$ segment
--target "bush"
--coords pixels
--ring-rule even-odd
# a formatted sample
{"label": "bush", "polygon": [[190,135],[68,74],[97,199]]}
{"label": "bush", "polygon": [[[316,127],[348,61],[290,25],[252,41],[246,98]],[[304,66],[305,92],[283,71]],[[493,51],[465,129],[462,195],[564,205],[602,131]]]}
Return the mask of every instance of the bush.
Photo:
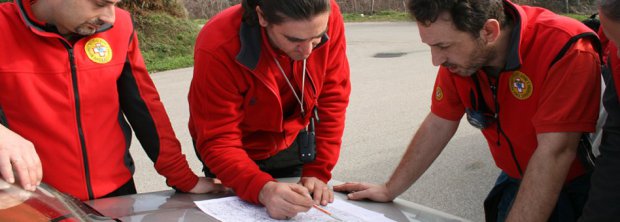
{"label": "bush", "polygon": [[138,34],[140,41],[140,47],[148,69],[151,72],[160,71],[184,67],[189,67],[193,65],[193,47],[195,43],[195,39],[199,31],[199,27],[187,19],[176,18],[164,13],[151,13],[136,17],[135,21]]}
{"label": "bush", "polygon": [[236,4],[240,4],[241,0],[184,0],[184,5],[188,12],[190,18],[196,19],[198,18],[202,19],[206,18],[210,18],[219,12],[227,8]]}
{"label": "bush", "polygon": [[[340,6],[342,12],[358,14],[363,13],[369,15],[381,11],[399,11],[403,12],[407,10],[405,6],[407,0],[336,0]],[[241,3],[241,0],[184,0],[184,5],[188,12],[190,18],[209,18],[221,11],[233,5]]]}
{"label": "bush", "polygon": [[[392,11],[407,12],[406,4],[409,0],[336,0],[340,6],[343,13],[372,15],[376,12],[387,11]],[[241,0],[184,0],[184,5],[187,9],[190,18],[209,18],[226,8],[241,2]],[[557,13],[567,13],[566,0],[561,1],[557,0],[513,0],[515,3],[539,6],[547,8]],[[568,0],[568,6],[569,12],[573,13],[590,14],[595,11],[596,0]]]}
{"label": "bush", "polygon": [[176,17],[181,18],[187,18],[187,13],[185,9],[181,3],[177,0],[126,0],[118,2],[118,6],[127,10],[131,12],[132,14],[140,16],[148,13],[155,12],[163,12]]}

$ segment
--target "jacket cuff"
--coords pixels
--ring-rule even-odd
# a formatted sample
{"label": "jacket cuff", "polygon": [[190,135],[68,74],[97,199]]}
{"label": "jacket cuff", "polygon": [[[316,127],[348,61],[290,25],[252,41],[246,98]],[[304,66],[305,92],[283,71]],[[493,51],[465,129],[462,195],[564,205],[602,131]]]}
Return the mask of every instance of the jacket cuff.
{"label": "jacket cuff", "polygon": [[[262,205],[259,200],[259,196],[260,192],[265,185],[267,183],[271,181],[278,182],[268,174],[264,173],[261,173],[261,175],[252,180],[248,185],[246,191],[241,195],[240,195],[241,199],[243,199],[249,202],[256,204],[260,204]],[[236,192],[240,194],[241,194],[241,192]]]}
{"label": "jacket cuff", "polygon": [[192,173],[190,177],[187,179],[183,179],[178,181],[174,181],[177,183],[171,183],[171,181],[169,180],[167,180],[167,184],[172,187],[182,192],[188,192],[196,186],[198,182],[198,176]]}
{"label": "jacket cuff", "polygon": [[302,175],[302,177],[315,177],[320,180],[327,184],[327,183],[331,178],[331,173],[329,172],[325,172],[321,170],[317,170],[310,168],[304,168]]}

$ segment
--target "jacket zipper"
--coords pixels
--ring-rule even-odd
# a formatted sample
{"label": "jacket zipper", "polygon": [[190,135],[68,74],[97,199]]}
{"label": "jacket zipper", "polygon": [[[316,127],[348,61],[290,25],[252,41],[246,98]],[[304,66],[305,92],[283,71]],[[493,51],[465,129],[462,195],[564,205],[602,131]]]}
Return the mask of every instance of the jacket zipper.
{"label": "jacket zipper", "polygon": [[89,167],[88,157],[87,152],[83,130],[81,118],[80,104],[77,73],[74,51],[73,47],[69,45],[64,41],[61,40],[68,52],[71,70],[71,76],[74,95],[75,108],[78,131],[81,147],[84,166],[84,170],[87,189],[89,199],[94,199],[94,196],[91,181]]}
{"label": "jacket zipper", "polygon": [[502,146],[500,144],[501,137],[500,139],[500,134],[505,138],[509,146],[509,149],[511,153],[511,156],[514,162],[520,176],[523,177],[523,171],[519,163],[513,146],[511,141],[505,133],[501,127],[499,115],[500,110],[499,109],[499,105],[497,95],[498,90],[498,86],[497,82],[499,82],[499,79],[497,79],[493,82],[491,81],[490,77],[486,77],[490,79],[489,80],[490,87],[492,91],[493,100],[495,107],[495,117],[497,124],[497,135],[498,133],[497,145],[498,147]]}
{"label": "jacket zipper", "polygon": [[1,106],[0,107],[0,124],[6,127],[7,128],[9,128],[8,122],[6,117]]}

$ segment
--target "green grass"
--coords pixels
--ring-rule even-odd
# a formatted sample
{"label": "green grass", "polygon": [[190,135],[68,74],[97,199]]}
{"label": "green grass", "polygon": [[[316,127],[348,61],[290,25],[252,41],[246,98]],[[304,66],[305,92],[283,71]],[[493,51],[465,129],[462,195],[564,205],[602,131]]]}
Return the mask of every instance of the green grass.
{"label": "green grass", "polygon": [[411,21],[409,14],[405,12],[387,11],[381,11],[383,12],[378,12],[374,14],[370,15],[355,13],[343,13],[343,17],[345,22],[373,22],[388,21],[392,22],[399,21]]}
{"label": "green grass", "polygon": [[562,14],[562,15],[573,18],[580,21],[584,20],[588,18],[589,18],[590,15],[573,14]]}
{"label": "green grass", "polygon": [[[343,13],[343,17],[345,22],[368,22],[389,21],[411,21],[409,14],[405,12],[389,11],[381,11],[371,15],[356,13]],[[207,19],[194,19],[191,21],[197,25],[204,25],[207,21]]]}
{"label": "green grass", "polygon": [[[206,23],[207,19],[196,19],[192,20],[175,18],[164,14],[152,14],[138,17],[136,21],[141,44],[141,48],[147,67],[150,72],[154,72],[189,67],[193,66],[193,49],[196,37],[200,29],[200,26]],[[399,21],[406,22],[411,21],[409,14],[405,12],[385,11],[370,15],[366,15],[350,13],[344,13],[343,15],[345,22],[366,22]],[[589,15],[569,14],[564,15],[581,21],[589,17]]]}
{"label": "green grass", "polygon": [[168,57],[163,57],[156,55],[149,51],[146,51],[143,55],[145,59],[149,58],[149,62],[147,62],[147,68],[150,73],[161,71],[171,70],[176,69],[189,67],[193,67],[193,52],[185,55],[179,55]]}
{"label": "green grass", "polygon": [[140,46],[147,68],[150,72],[154,72],[180,68],[193,66],[193,48],[195,40],[200,28],[190,20],[177,18],[161,13],[153,13],[136,18],[136,24],[140,41]]}
{"label": "green grass", "polygon": [[200,26],[204,25],[209,20],[207,19],[193,19],[192,22],[197,25]]}

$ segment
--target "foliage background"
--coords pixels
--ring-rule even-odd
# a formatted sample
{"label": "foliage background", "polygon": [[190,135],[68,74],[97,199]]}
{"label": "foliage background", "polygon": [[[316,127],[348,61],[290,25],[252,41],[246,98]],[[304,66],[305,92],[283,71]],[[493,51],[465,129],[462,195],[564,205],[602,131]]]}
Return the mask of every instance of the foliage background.
{"label": "foliage background", "polygon": [[[148,70],[152,72],[192,66],[193,62],[193,50],[194,42],[200,27],[194,24],[188,17],[187,11],[181,2],[176,0],[124,0],[119,3],[119,7],[129,10],[132,14],[134,19],[134,24],[139,37],[141,51],[147,66]],[[14,0],[0,0],[0,2],[11,2]]]}
{"label": "foliage background", "polygon": [[177,0],[124,0],[119,3],[119,7],[123,8],[130,11],[134,18],[134,22],[140,41],[140,47],[147,67],[150,72],[162,71],[182,67],[188,67],[193,65],[193,51],[195,38],[201,28],[188,19],[188,15],[187,11],[181,2]]}
{"label": "foliage background", "polygon": [[[389,11],[393,11],[406,12],[406,6],[407,0],[336,0],[344,13],[368,14],[372,14],[376,12]],[[532,5],[544,7],[558,13],[566,13],[589,14],[594,13],[596,0],[511,0],[516,3]],[[187,9],[190,18],[208,18],[220,11],[235,4],[239,4],[241,0],[183,0],[184,5]]]}
{"label": "foliage background", "polygon": [[[193,52],[194,42],[202,24],[209,18],[226,8],[241,2],[241,0],[123,0],[119,3],[119,7],[129,10],[134,17],[134,21],[140,41],[140,45],[148,70],[152,72],[191,66],[193,62]],[[406,5],[407,0],[337,0],[344,14],[345,21],[373,21],[377,20],[388,21],[407,20]],[[559,13],[570,13],[586,15],[592,14],[595,10],[596,0],[513,0],[513,2],[544,7]],[[0,0],[0,2],[11,2],[14,0]]]}

